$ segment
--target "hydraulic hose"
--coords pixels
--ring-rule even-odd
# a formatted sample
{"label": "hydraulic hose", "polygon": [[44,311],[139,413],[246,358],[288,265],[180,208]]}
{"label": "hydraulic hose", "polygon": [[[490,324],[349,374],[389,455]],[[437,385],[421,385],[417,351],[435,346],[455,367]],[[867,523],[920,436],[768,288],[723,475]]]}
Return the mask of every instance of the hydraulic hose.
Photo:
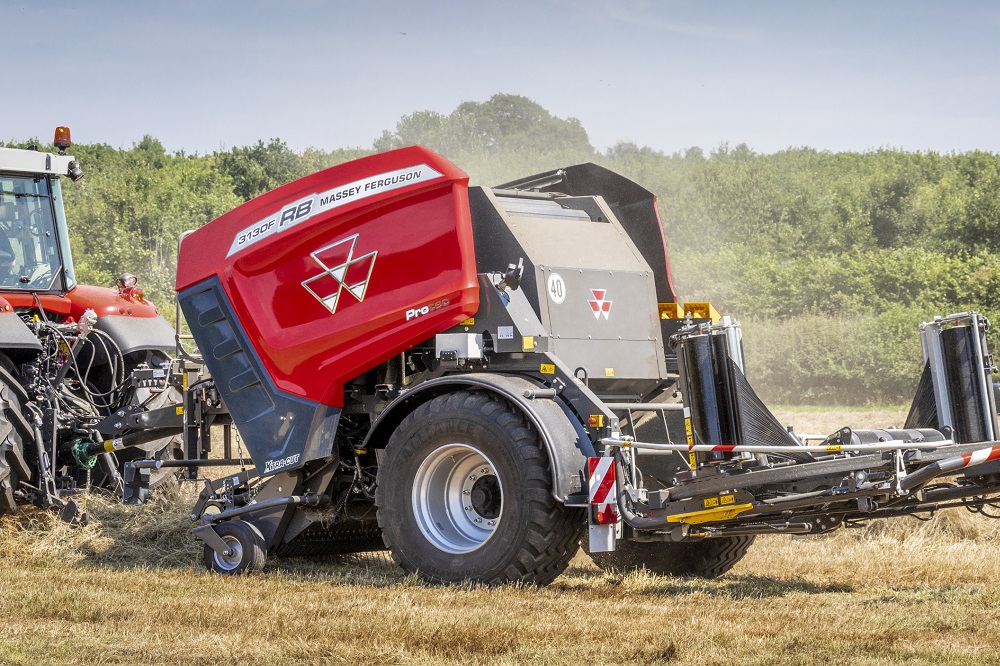
{"label": "hydraulic hose", "polygon": [[[642,516],[633,512],[629,506],[630,500],[625,489],[623,487],[618,494],[618,500],[617,504],[623,520],[626,524],[635,529],[642,530],[649,530],[658,529],[669,525],[666,516],[662,517]],[[627,478],[618,453],[615,457],[616,475],[623,480]]]}

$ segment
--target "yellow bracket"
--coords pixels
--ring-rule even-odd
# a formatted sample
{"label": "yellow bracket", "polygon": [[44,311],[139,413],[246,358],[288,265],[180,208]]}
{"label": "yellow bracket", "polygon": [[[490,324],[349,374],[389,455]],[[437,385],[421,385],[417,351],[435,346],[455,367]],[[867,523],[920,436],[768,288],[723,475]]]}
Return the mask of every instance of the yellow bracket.
{"label": "yellow bracket", "polygon": [[753,504],[747,504],[702,510],[668,516],[667,521],[671,523],[701,524],[704,523],[728,520],[736,517],[740,514],[753,508]]}
{"label": "yellow bracket", "polygon": [[685,303],[658,303],[658,310],[660,319],[680,319],[684,318],[685,314],[690,314],[693,318],[706,319],[711,319],[714,324],[721,319],[721,315],[710,302],[687,302]]}
{"label": "yellow bracket", "polygon": [[672,303],[658,303],[658,308],[660,319],[680,319],[684,317],[684,310],[682,304],[670,302]]}
{"label": "yellow bracket", "polygon": [[706,318],[711,319],[714,324],[722,318],[720,314],[710,302],[686,302],[684,305],[685,312],[690,313],[693,318]]}

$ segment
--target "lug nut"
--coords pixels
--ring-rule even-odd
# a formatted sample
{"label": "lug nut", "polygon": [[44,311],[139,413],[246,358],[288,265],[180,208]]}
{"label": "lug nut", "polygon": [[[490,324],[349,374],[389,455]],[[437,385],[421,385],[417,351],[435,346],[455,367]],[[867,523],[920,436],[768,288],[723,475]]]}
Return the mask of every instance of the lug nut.
{"label": "lug nut", "polygon": [[472,507],[470,506],[465,506],[464,509],[466,511],[471,511],[472,509]]}
{"label": "lug nut", "polygon": [[481,518],[477,518],[473,521],[478,524],[483,522]]}

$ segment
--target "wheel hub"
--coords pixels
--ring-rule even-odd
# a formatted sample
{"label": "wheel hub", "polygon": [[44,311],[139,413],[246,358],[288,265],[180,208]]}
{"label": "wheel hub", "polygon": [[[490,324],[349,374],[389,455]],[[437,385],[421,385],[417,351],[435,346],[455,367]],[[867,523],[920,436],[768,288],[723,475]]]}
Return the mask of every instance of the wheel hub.
{"label": "wheel hub", "polygon": [[226,535],[221,538],[227,543],[232,554],[226,555],[215,552],[214,555],[216,562],[220,570],[231,571],[237,568],[243,559],[243,549],[238,539],[230,535]]}
{"label": "wheel hub", "polygon": [[499,484],[495,475],[480,476],[474,483],[470,494],[470,498],[473,509],[479,516],[488,519],[494,519],[499,516],[501,505],[501,496]]}
{"label": "wheel hub", "polygon": [[426,539],[437,548],[448,553],[460,554],[474,551],[484,544],[493,534],[501,519],[503,501],[502,484],[495,472],[493,462],[481,451],[472,445],[456,443],[442,446],[431,453],[421,464],[415,475],[412,496],[412,505],[417,527]]}

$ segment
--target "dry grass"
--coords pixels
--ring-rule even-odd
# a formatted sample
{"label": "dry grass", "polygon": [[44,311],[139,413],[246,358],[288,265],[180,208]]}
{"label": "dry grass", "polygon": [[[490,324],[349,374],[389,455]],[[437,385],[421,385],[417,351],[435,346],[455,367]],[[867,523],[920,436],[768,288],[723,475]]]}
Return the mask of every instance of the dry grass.
{"label": "dry grass", "polygon": [[834,410],[822,407],[804,406],[806,407],[778,407],[771,410],[781,423],[794,426],[796,432],[827,435],[835,432],[846,425],[856,429],[886,428],[891,426],[902,427],[905,421],[909,406],[874,408],[838,408]]}
{"label": "dry grass", "polygon": [[1000,639],[994,630],[1000,605],[1000,523],[956,510],[926,524],[906,518],[818,538],[761,537],[731,574],[715,581],[655,577],[644,572],[622,576],[601,573],[581,554],[568,572],[545,589],[431,586],[406,575],[377,557],[317,561],[273,560],[263,574],[233,578],[211,575],[199,568],[200,550],[187,535],[190,496],[174,493],[143,507],[126,507],[101,499],[90,500],[91,525],[71,529],[38,510],[2,520],[0,543],[0,662],[19,664],[606,664],[777,665],[863,664],[1000,664]]}

